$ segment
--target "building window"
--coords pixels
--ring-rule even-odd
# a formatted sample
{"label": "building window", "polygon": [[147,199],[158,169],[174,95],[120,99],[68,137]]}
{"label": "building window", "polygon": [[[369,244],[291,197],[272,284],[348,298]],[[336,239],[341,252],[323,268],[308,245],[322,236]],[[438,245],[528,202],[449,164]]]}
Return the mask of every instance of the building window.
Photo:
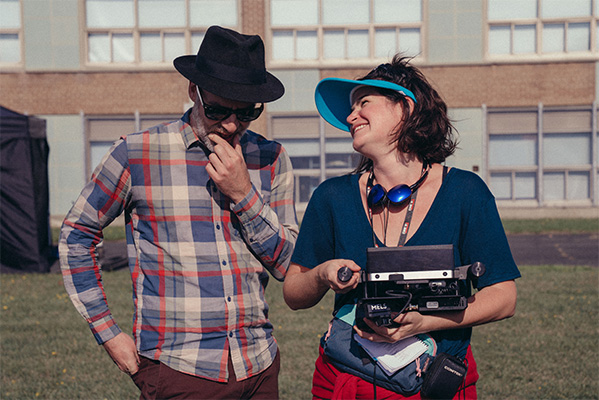
{"label": "building window", "polygon": [[270,117],[270,130],[275,140],[283,145],[290,157],[294,169],[295,185],[295,201],[298,212],[303,213],[314,190],[324,179],[349,173],[357,166],[360,155],[353,150],[351,136],[334,128],[327,124],[314,113],[298,113],[292,114],[274,113]]}
{"label": "building window", "polygon": [[270,18],[272,41],[271,60],[275,62],[296,61],[307,61],[320,62],[330,60],[369,60],[383,58],[388,58],[401,51],[407,55],[416,56],[422,54],[422,33],[423,13],[422,0],[270,0]]}
{"label": "building window", "polygon": [[93,171],[116,140],[128,134],[141,131],[167,121],[173,121],[181,118],[181,115],[149,115],[132,114],[115,116],[103,115],[99,116],[90,115],[84,116],[85,120],[86,154],[86,176],[90,176]]}
{"label": "building window", "polygon": [[576,202],[585,204],[596,201],[596,194],[599,157],[593,157],[594,150],[597,146],[597,129],[593,127],[593,107],[579,108],[545,108],[541,106],[536,110],[493,110],[488,112],[488,176],[491,189],[498,200],[522,201],[531,200],[541,205],[546,204]]}
{"label": "building window", "polygon": [[488,34],[488,53],[491,57],[496,56],[515,55],[596,54],[598,50],[598,32],[599,1],[585,0],[488,0],[487,6]]}
{"label": "building window", "polygon": [[22,59],[21,52],[22,47],[21,43],[22,33],[22,28],[21,7],[20,0],[0,0],[0,64],[8,65],[21,63]]}
{"label": "building window", "polygon": [[[324,179],[349,173],[356,167],[359,160],[359,154],[352,150],[352,138],[329,138],[325,140],[324,149],[320,144],[319,139],[274,139],[284,146],[290,157],[294,170],[296,203],[299,210],[304,210],[314,190]],[[320,163],[324,156],[324,164]]]}
{"label": "building window", "polygon": [[215,24],[238,30],[238,0],[85,0],[86,10],[87,63],[91,65],[104,64],[135,65],[140,64],[144,65],[159,64],[170,65],[173,59],[182,54],[195,54],[208,27]]}

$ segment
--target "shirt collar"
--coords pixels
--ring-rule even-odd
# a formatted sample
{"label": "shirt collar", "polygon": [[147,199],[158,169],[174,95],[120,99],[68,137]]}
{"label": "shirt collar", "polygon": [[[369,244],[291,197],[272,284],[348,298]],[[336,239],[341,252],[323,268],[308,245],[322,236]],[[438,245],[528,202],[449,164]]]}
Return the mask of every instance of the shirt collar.
{"label": "shirt collar", "polygon": [[185,145],[188,150],[195,147],[200,147],[208,157],[211,151],[202,140],[199,139],[193,130],[191,126],[190,121],[191,108],[180,118],[183,123],[182,128],[180,132]]}
{"label": "shirt collar", "polygon": [[[190,107],[181,118],[183,125],[181,130],[181,134],[186,147],[188,149],[195,147],[201,147],[207,156],[212,152],[213,146],[207,137],[198,138],[191,126],[190,121],[190,117],[192,109]],[[250,130],[246,130],[242,135],[243,136]],[[205,143],[208,141],[210,143]]]}
{"label": "shirt collar", "polygon": [[191,108],[180,118],[183,123],[180,132],[186,147],[188,149],[199,145],[199,141],[192,128],[190,124],[190,118]]}

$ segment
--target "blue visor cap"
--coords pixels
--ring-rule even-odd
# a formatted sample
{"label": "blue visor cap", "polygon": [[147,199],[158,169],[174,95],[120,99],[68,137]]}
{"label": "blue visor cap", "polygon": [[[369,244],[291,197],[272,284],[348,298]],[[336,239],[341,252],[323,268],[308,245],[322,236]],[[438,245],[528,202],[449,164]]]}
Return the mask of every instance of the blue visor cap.
{"label": "blue visor cap", "polygon": [[315,101],[317,109],[323,119],[333,126],[341,130],[349,132],[350,126],[345,119],[350,115],[352,106],[351,97],[352,93],[357,87],[364,86],[369,86],[386,89],[394,90],[410,98],[415,102],[417,102],[413,93],[409,90],[397,84],[382,80],[351,80],[339,78],[325,78],[318,83],[315,92]]}

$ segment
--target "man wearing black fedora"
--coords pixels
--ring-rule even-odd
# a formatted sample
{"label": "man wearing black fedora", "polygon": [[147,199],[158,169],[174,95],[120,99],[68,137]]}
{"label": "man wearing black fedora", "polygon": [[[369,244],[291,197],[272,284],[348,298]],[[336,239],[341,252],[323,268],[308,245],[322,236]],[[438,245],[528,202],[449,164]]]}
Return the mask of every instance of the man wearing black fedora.
{"label": "man wearing black fedora", "polygon": [[[298,231],[293,199],[293,174],[289,157],[281,145],[249,130],[249,124],[260,116],[265,103],[281,98],[285,88],[265,67],[263,42],[259,36],[244,35],[218,26],[208,28],[197,55],[181,56],[174,60],[174,66],[188,81],[188,93],[194,104],[181,119],[128,135],[116,141],[100,164],[65,218],[59,243],[61,265],[66,289],[77,309],[87,321],[98,343],[102,345],[121,370],[129,374],[141,391],[141,398],[245,398],[270,399],[278,397],[279,353],[263,295],[270,275],[281,281],[286,274]],[[125,212],[128,256],[133,285],[134,317],[133,338],[120,330],[107,305],[96,255],[96,245],[102,241],[102,229],[121,214]]]}

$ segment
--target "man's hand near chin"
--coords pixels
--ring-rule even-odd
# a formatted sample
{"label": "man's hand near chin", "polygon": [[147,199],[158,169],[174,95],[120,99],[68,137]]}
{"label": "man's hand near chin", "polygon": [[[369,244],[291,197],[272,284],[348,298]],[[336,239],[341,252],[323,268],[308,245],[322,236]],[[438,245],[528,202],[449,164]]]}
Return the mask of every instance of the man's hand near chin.
{"label": "man's hand near chin", "polygon": [[234,204],[239,202],[251,191],[251,182],[247,166],[244,159],[240,142],[240,135],[236,135],[231,144],[226,140],[215,134],[211,134],[207,136],[214,144],[214,150],[209,157],[210,162],[206,167],[207,172],[222,193],[226,195]]}

